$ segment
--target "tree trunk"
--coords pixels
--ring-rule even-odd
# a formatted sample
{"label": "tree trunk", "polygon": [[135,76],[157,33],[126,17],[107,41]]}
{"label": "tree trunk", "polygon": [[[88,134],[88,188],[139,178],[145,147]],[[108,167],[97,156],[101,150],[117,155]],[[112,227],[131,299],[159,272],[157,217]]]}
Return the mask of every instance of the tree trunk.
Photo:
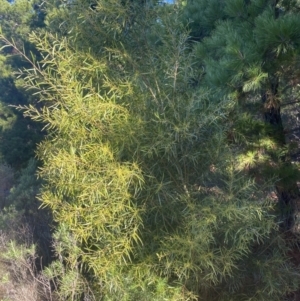
{"label": "tree trunk", "polygon": [[[280,110],[280,102],[278,96],[278,92],[279,80],[277,76],[269,76],[269,89],[267,89],[263,92],[261,97],[264,108],[264,118],[265,122],[270,124],[274,129],[273,135],[276,141],[282,146],[286,144],[285,140],[285,136]],[[284,179],[280,179],[275,186],[278,198],[278,205],[280,212],[280,218],[282,222],[281,227],[284,230],[292,230],[295,225],[296,205],[296,201],[299,197],[299,190],[296,181],[294,181],[287,183]],[[285,167],[291,165],[290,157],[283,156],[281,159],[281,164]]]}

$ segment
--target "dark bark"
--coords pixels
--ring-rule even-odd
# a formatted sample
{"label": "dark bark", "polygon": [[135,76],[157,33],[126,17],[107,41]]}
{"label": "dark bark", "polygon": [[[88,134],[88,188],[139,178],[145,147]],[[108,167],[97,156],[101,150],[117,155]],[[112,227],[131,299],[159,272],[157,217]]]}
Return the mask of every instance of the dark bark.
{"label": "dark bark", "polygon": [[264,116],[265,121],[270,124],[277,127],[282,128],[282,121],[280,112],[280,108],[281,107],[277,108],[273,106],[272,107],[265,109]]}
{"label": "dark bark", "polygon": [[264,118],[265,122],[269,123],[274,126],[278,128],[283,130],[283,128],[280,110],[280,104],[277,100],[278,96],[278,92],[279,80],[277,76],[274,76],[269,78],[270,84],[270,88],[264,91],[261,98],[264,106]]}
{"label": "dark bark", "polygon": [[[277,76],[269,76],[269,88],[262,93],[261,98],[264,108],[264,118],[265,122],[269,123],[274,129],[274,137],[279,144],[283,146],[285,145],[285,135],[283,125],[282,123],[280,102],[278,100],[278,94],[279,80]],[[284,230],[291,230],[294,226],[294,217],[296,212],[295,207],[296,200],[299,196],[299,190],[296,181],[292,181],[292,183],[286,183],[285,179],[279,181],[276,185],[276,190],[278,198],[278,205],[280,213],[281,227]],[[283,156],[280,164],[287,166],[291,165],[290,158]]]}
{"label": "dark bark", "polygon": [[299,197],[298,187],[297,187],[296,183],[291,183],[296,185],[289,185],[289,187],[285,187],[285,185],[281,186],[279,182],[279,184],[275,186],[278,198],[278,206],[280,214],[280,225],[281,229],[285,231],[293,229],[295,225],[296,203],[296,201]]}

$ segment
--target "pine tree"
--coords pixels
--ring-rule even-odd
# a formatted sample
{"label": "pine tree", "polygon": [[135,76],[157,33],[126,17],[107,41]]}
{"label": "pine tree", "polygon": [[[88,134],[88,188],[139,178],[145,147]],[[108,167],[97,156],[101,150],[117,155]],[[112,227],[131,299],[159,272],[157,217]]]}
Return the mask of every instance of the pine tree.
{"label": "pine tree", "polygon": [[39,23],[35,23],[36,18],[38,17],[32,8],[34,6],[32,1],[17,0],[12,2],[5,0],[0,0],[0,13],[1,17],[0,22],[1,31],[9,40],[13,40],[15,47],[6,47],[5,41],[0,41],[1,52],[0,55],[0,65],[1,69],[0,78],[0,89],[1,93],[0,98],[0,124],[4,126],[0,128],[0,135],[1,141],[0,148],[1,160],[17,169],[25,167],[29,159],[34,156],[35,144],[39,142],[41,135],[40,130],[41,128],[28,119],[25,119],[20,112],[16,111],[12,106],[28,104],[36,102],[36,97],[26,93],[22,87],[22,80],[17,78],[16,72],[23,67],[29,68],[30,64],[19,55],[17,48],[21,50],[26,50],[27,56],[34,57],[36,53],[33,45],[28,42],[28,35],[33,29],[38,30],[38,26],[43,26]]}
{"label": "pine tree", "polygon": [[[293,228],[293,217],[294,203],[299,193],[295,182],[299,177],[299,172],[290,162],[288,147],[285,142],[285,135],[281,115],[281,104],[284,98],[290,97],[284,92],[293,84],[292,79],[298,76],[299,44],[300,38],[298,30],[300,24],[299,12],[297,4],[283,1],[251,1],[230,0],[222,2],[222,13],[220,19],[212,21],[204,18],[203,28],[210,28],[211,30],[208,37],[203,39],[195,48],[195,53],[198,58],[197,63],[205,69],[205,83],[212,88],[232,96],[240,106],[239,113],[234,117],[240,119],[241,113],[252,114],[257,121],[258,112],[262,112],[263,119],[266,123],[265,127],[260,126],[261,129],[258,134],[247,138],[257,140],[255,149],[252,140],[247,152],[256,158],[257,163],[264,162],[268,165],[272,164],[274,168],[266,168],[266,164],[253,164],[261,170],[263,165],[266,172],[279,178],[276,187],[280,205],[285,208],[284,228]],[[187,5],[186,14],[199,2],[203,6],[206,1],[192,1]],[[262,157],[261,142],[263,135],[265,140],[270,142]],[[197,25],[197,17],[195,11],[190,15],[195,16]],[[273,149],[277,147],[277,156]],[[237,132],[236,127],[230,132]]]}

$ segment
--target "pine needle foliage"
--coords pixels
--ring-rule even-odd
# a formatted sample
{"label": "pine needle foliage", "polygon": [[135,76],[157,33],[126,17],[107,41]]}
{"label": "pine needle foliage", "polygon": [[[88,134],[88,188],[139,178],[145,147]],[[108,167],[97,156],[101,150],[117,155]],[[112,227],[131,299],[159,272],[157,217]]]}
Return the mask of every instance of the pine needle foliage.
{"label": "pine needle foliage", "polygon": [[[294,183],[286,187],[286,191],[295,196],[299,193],[297,188],[298,174],[289,162],[289,157],[286,151],[290,147],[285,145],[285,133],[281,117],[281,104],[288,96],[283,93],[283,87],[297,74],[299,58],[299,33],[296,28],[299,28],[299,14],[296,3],[292,4],[285,1],[250,1],[229,0],[222,1],[223,17],[215,21],[209,34],[200,41],[194,48],[197,64],[203,68],[203,83],[215,91],[221,91],[226,95],[233,98],[236,103],[237,110],[235,115],[237,122],[232,121],[233,127],[229,135],[231,142],[237,137],[244,140],[243,146],[238,142],[237,149],[244,153],[238,155],[238,169],[252,170],[256,166],[256,172],[261,175],[261,171],[266,172],[266,176],[291,179],[290,175],[294,172]],[[243,115],[246,111],[254,120],[251,124],[258,123],[263,120],[268,125],[258,128],[250,134],[250,129],[246,135],[245,128],[249,123],[240,126],[245,119]],[[207,2],[200,0],[196,2],[202,4]],[[279,192],[278,197],[282,202],[282,196]],[[189,12],[189,4],[186,5],[187,13]],[[290,187],[294,186],[292,193]],[[291,168],[289,173],[287,167]]]}

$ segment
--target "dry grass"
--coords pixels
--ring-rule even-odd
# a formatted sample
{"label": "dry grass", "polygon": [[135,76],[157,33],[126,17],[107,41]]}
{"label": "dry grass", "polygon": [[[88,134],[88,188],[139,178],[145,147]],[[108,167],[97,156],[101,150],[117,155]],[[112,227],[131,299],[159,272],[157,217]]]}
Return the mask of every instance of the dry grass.
{"label": "dry grass", "polygon": [[52,291],[50,281],[39,272],[36,267],[37,258],[35,254],[35,250],[32,244],[32,238],[31,230],[23,224],[17,228],[12,228],[4,232],[0,231],[0,301],[57,301]]}

